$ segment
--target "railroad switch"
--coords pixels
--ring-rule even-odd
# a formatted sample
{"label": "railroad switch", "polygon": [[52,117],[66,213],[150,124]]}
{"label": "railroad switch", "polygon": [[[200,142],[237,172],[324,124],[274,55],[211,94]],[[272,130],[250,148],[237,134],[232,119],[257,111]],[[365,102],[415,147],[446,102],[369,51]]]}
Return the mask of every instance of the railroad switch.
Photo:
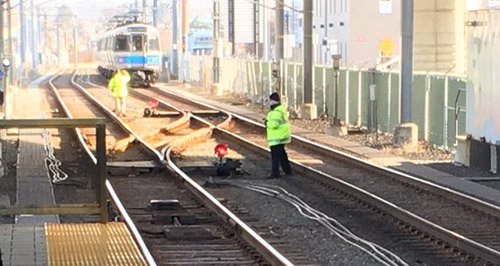
{"label": "railroad switch", "polygon": [[158,100],[154,99],[153,99],[148,102],[148,107],[145,108],[143,113],[143,117],[161,117],[178,116],[179,114],[179,112],[170,112],[164,111],[162,112],[158,111],[159,104],[160,104]]}

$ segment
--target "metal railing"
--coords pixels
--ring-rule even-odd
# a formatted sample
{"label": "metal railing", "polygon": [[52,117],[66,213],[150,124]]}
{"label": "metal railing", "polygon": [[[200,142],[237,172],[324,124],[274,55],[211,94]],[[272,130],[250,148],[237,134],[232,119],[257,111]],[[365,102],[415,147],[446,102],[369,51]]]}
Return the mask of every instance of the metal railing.
{"label": "metal railing", "polygon": [[96,132],[96,139],[97,145],[96,150],[97,164],[97,173],[95,178],[97,203],[91,204],[63,204],[47,205],[25,206],[18,206],[0,207],[0,215],[19,215],[23,214],[40,215],[100,215],[102,224],[108,221],[107,197],[106,182],[107,178],[106,151],[106,118],[83,118],[79,119],[57,118],[53,119],[22,119],[0,120],[0,129],[19,128],[37,129],[38,128],[55,128],[59,129],[64,128],[95,128]]}

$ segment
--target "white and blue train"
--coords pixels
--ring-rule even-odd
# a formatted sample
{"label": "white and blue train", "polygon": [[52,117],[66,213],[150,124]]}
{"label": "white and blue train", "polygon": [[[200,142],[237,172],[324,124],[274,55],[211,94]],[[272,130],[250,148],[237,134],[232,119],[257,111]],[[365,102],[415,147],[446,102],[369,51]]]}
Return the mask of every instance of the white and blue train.
{"label": "white and blue train", "polygon": [[140,85],[149,86],[158,79],[161,69],[161,63],[162,53],[160,47],[160,37],[159,32],[154,26],[138,23],[134,23],[117,27],[102,33],[95,40],[96,52],[99,65],[97,70],[109,80],[116,69],[126,69],[130,74],[132,78],[132,86]]}

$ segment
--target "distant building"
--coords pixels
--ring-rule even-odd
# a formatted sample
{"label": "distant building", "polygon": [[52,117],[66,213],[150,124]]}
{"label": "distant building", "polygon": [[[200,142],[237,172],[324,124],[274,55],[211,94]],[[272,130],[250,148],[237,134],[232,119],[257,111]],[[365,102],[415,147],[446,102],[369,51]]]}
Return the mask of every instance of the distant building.
{"label": "distant building", "polygon": [[[399,57],[401,32],[401,0],[314,0],[315,7],[314,26],[316,54],[316,64],[329,64],[331,55],[337,53],[342,55],[343,63],[349,66],[367,67]],[[465,33],[464,24],[465,4],[466,0],[419,0],[415,2],[414,32],[414,66],[416,71],[431,71],[464,73],[465,69]]]}
{"label": "distant building", "polygon": [[382,60],[380,47],[383,47],[385,57],[390,58],[399,54],[400,20],[400,0],[314,0],[315,8],[313,23],[314,32],[315,34],[314,39],[316,50],[316,63],[321,64],[329,64],[331,55],[336,54],[341,54],[343,63],[348,66],[374,66]]}
{"label": "distant building", "polygon": [[465,154],[460,154],[461,158],[465,158],[464,164],[489,170],[495,173],[500,172],[500,115],[498,115],[498,108],[500,100],[500,96],[498,85],[500,82],[500,75],[498,75],[500,68],[500,35],[497,33],[500,28],[500,8],[493,8],[485,3],[468,12],[467,17],[468,62],[467,79],[466,110],[466,132],[471,136],[470,143],[463,150]]}

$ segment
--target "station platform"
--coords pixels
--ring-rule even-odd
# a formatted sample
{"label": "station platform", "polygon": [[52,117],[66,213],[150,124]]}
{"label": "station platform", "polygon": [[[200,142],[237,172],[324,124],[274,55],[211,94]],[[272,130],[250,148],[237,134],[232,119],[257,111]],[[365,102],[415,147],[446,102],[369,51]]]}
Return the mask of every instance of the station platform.
{"label": "station platform", "polygon": [[[147,265],[138,247],[124,223],[94,223],[66,224],[60,223],[58,215],[17,215],[12,223],[6,223],[0,224],[0,244],[2,265],[17,266],[51,265]],[[17,206],[49,206],[55,204],[55,197],[51,179],[45,161],[47,157],[45,131],[41,129],[11,129],[2,131],[2,136],[18,141],[16,171],[16,196],[8,200],[2,200]],[[11,111],[8,118],[31,119],[49,118],[51,114],[46,114],[42,112],[46,99],[45,91],[39,88],[40,83],[44,81],[50,74],[33,82],[25,88],[12,90]],[[0,180],[7,177],[1,175]],[[2,195],[3,199],[9,196]]]}
{"label": "station platform", "polygon": [[[466,178],[461,178],[449,173],[440,171],[431,167],[425,165],[421,162],[409,160],[392,154],[356,143],[337,137],[335,137],[309,130],[292,125],[292,134],[296,135],[339,150],[350,154],[360,158],[366,159],[378,165],[391,168],[439,185],[458,191],[500,206],[500,191],[471,181]],[[181,94],[189,98],[209,104],[256,121],[261,122],[265,116],[264,114],[238,105],[234,105],[224,102],[208,99],[190,92],[180,86],[167,86],[162,89],[175,93]]]}

